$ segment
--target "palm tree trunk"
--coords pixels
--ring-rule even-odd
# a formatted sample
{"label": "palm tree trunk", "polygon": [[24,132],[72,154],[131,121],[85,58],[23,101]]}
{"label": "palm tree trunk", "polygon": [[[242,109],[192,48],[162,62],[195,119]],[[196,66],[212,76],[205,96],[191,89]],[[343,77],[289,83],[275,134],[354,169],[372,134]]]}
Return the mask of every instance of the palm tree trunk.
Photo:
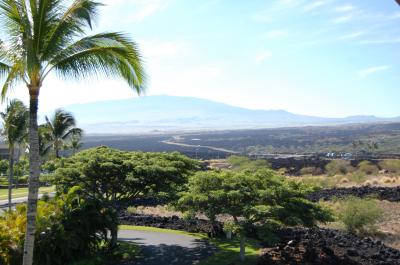
{"label": "palm tree trunk", "polygon": [[245,233],[241,233],[240,238],[240,261],[245,261],[245,246],[246,238],[244,234]]}
{"label": "palm tree trunk", "polygon": [[55,154],[56,158],[60,158],[59,155],[59,150],[58,141],[56,138],[54,146],[55,152]]}
{"label": "palm tree trunk", "polygon": [[12,196],[12,183],[14,171],[14,147],[11,143],[9,146],[9,169],[8,188],[8,207],[10,212],[11,212]]}
{"label": "palm tree trunk", "polygon": [[33,261],[33,255],[35,235],[36,225],[36,221],[37,207],[39,183],[40,167],[39,145],[38,128],[37,120],[39,88],[33,89],[30,86],[30,106],[29,129],[29,143],[30,147],[29,154],[29,166],[30,170],[29,183],[29,189],[27,211],[27,220],[25,240],[24,248],[23,261],[23,265],[32,265]]}

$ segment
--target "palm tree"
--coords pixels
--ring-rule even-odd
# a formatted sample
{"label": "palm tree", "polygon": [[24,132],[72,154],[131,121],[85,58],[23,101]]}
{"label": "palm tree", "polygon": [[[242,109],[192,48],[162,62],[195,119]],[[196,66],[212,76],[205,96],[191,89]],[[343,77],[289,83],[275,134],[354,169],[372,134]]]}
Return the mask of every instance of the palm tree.
{"label": "palm tree", "polygon": [[21,144],[26,136],[28,119],[28,112],[27,108],[22,101],[15,99],[10,101],[6,108],[5,112],[0,113],[3,120],[3,129],[2,133],[7,141],[9,148],[9,165],[8,188],[8,201],[9,209],[11,212],[12,192],[12,187],[14,175],[14,169],[15,149],[17,145]]}
{"label": "palm tree", "polygon": [[72,149],[72,153],[73,155],[77,153],[78,150],[82,147],[83,143],[81,141],[81,134],[77,135],[73,135],[71,139],[71,143],[69,147],[70,148]]}
{"label": "palm tree", "polygon": [[57,109],[52,118],[45,117],[46,121],[45,125],[48,130],[52,147],[54,149],[56,158],[60,158],[59,152],[61,147],[62,147],[66,140],[70,140],[73,135],[82,135],[82,129],[75,127],[76,123],[75,119],[72,114],[61,109]]}
{"label": "palm tree", "polygon": [[68,79],[82,79],[91,76],[98,76],[102,75],[122,78],[138,93],[143,92],[145,76],[141,58],[136,44],[123,34],[111,32],[86,35],[86,30],[92,28],[92,22],[96,17],[101,4],[93,0],[0,0],[0,18],[3,40],[0,41],[0,75],[5,81],[1,93],[4,100],[10,88],[21,83],[26,85],[30,97],[29,144],[29,150],[30,170],[26,233],[24,247],[23,265],[32,265],[38,193],[40,165],[38,127],[37,118],[39,94],[47,76],[54,71],[58,76]]}

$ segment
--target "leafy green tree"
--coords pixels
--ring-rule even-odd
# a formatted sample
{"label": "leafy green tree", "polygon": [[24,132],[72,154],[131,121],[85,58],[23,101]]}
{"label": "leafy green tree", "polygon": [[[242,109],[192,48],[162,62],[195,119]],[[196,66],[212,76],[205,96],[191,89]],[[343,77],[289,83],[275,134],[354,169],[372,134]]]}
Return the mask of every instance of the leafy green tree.
{"label": "leafy green tree", "polygon": [[9,147],[9,167],[8,190],[8,202],[9,210],[11,210],[12,194],[12,187],[14,176],[15,149],[18,144],[23,142],[27,134],[28,115],[28,111],[26,107],[22,101],[15,99],[10,101],[6,108],[6,110],[0,114],[3,120],[3,129],[2,133],[4,136]]}
{"label": "leafy green tree", "polygon": [[[64,160],[64,165],[56,170],[56,179],[57,191],[62,193],[75,186],[81,187],[83,193],[90,197],[103,201],[110,208],[114,208],[114,206],[120,202],[150,195],[157,196],[160,192],[170,198],[176,197],[176,193],[182,191],[189,175],[200,167],[197,162],[178,153],[156,153],[130,152],[122,151],[105,147],[100,147],[82,151],[74,156]],[[116,244],[117,230],[117,226],[112,231],[113,244]]]}
{"label": "leafy green tree", "polygon": [[330,212],[322,207],[307,200],[306,197],[313,189],[299,182],[289,181],[276,175],[272,170],[260,170],[254,173],[243,171],[238,172],[232,171],[217,171],[199,172],[189,179],[188,191],[184,192],[178,202],[179,209],[202,213],[206,215],[213,222],[218,214],[226,214],[231,216],[234,224],[240,236],[240,259],[244,261],[245,253],[245,241],[247,232],[251,228],[255,226],[262,232],[267,232],[274,228],[284,225],[300,225],[311,226],[315,225],[317,221],[327,221],[331,220],[331,216]]}
{"label": "leafy green tree", "polygon": [[55,111],[54,115],[50,118],[46,116],[46,123],[44,126],[48,131],[48,140],[55,153],[55,158],[60,158],[59,152],[62,146],[66,144],[67,141],[71,141],[72,136],[80,136],[82,133],[82,129],[76,127],[76,121],[72,114],[61,109]]}
{"label": "leafy green tree", "polygon": [[101,4],[93,0],[0,0],[0,21],[2,28],[2,40],[0,40],[0,77],[5,81],[0,94],[4,100],[11,87],[21,83],[26,85],[30,98],[29,144],[30,148],[30,172],[27,229],[24,254],[23,265],[32,265],[33,255],[35,227],[35,222],[39,184],[40,164],[37,116],[40,90],[49,74],[54,72],[59,76],[68,79],[81,79],[89,77],[102,75],[119,77],[126,81],[128,85],[139,93],[143,91],[145,76],[140,55],[136,44],[123,34],[111,32],[94,34],[90,36],[86,36],[87,28],[92,29],[92,23],[98,14],[98,9]]}

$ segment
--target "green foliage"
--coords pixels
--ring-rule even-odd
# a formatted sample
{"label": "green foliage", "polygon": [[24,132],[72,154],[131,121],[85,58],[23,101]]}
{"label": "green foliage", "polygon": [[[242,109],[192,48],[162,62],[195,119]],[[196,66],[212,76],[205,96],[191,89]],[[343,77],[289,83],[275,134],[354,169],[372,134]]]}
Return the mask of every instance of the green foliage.
{"label": "green foliage", "polygon": [[263,228],[273,227],[270,224],[287,225],[300,225],[311,226],[315,225],[317,221],[327,221],[331,220],[330,212],[324,208],[307,200],[306,197],[313,189],[311,187],[299,182],[289,181],[282,177],[278,176],[271,170],[260,170],[254,173],[247,172],[217,171],[199,172],[189,179],[189,188],[187,192],[183,192],[181,197],[178,202],[178,209],[187,210],[203,213],[211,220],[215,220],[215,216],[219,214],[227,214],[233,217],[236,223],[244,228],[248,225],[252,225],[257,224],[258,227]]}
{"label": "green foliage", "polygon": [[367,175],[377,174],[379,172],[379,168],[375,165],[368,161],[363,161],[358,164],[358,171]]}
{"label": "green foliage", "polygon": [[333,160],[326,165],[326,173],[331,176],[336,175],[345,175],[354,171],[354,168],[351,166],[350,161],[349,161],[337,159],[335,160]]}
{"label": "green foliage", "polygon": [[301,169],[300,172],[301,175],[311,175],[315,176],[323,174],[322,170],[320,168],[314,167],[305,167]]}
{"label": "green foliage", "polygon": [[140,197],[151,195],[157,196],[161,192],[168,194],[167,198],[173,198],[178,192],[183,190],[187,181],[187,176],[199,168],[198,162],[178,153],[157,153],[129,152],[121,151],[105,147],[100,147],[83,151],[64,161],[64,167],[56,170],[56,183],[58,192],[65,191],[74,186],[80,186],[85,193],[89,196],[110,202],[133,199]]}
{"label": "green foliage", "polygon": [[6,175],[8,170],[9,164],[7,160],[0,160],[0,174]]}
{"label": "green foliage", "polygon": [[259,159],[253,160],[247,157],[241,156],[237,156],[233,155],[235,156],[231,156],[225,161],[231,165],[233,170],[256,170],[266,168],[270,168],[270,166],[267,160],[263,159]]}
{"label": "green foliage", "polygon": [[129,206],[126,211],[130,214],[137,214],[138,210],[137,211],[137,207],[133,206]]}
{"label": "green foliage", "polygon": [[[49,199],[45,201],[39,201],[37,219],[36,217],[37,229],[35,243],[35,264],[40,265],[62,265],[77,261],[86,258],[90,258],[95,254],[100,253],[107,245],[108,240],[107,235],[107,230],[117,225],[115,212],[105,208],[101,201],[82,197],[80,188],[73,188],[69,192],[55,199]],[[23,241],[24,241],[26,218],[26,205],[18,205],[16,210],[9,213],[5,213],[0,219],[0,264],[21,264]]]}
{"label": "green foliage", "polygon": [[56,159],[49,160],[42,164],[41,168],[42,170],[47,172],[48,173],[53,173],[55,172],[57,168],[62,167],[63,161],[64,160],[60,159],[54,158]]}
{"label": "green foliage", "polygon": [[383,169],[387,170],[391,173],[400,173],[400,159],[387,159],[389,160],[384,160],[379,163],[379,166]]}
{"label": "green foliage", "polygon": [[348,197],[347,199],[340,201],[340,206],[338,211],[338,215],[339,219],[345,226],[346,230],[352,233],[364,233],[374,230],[374,226],[378,221],[382,219],[383,214],[383,210],[379,206],[376,200],[370,198],[366,198]]}
{"label": "green foliage", "polygon": [[2,133],[10,147],[13,148],[17,144],[23,142],[27,135],[27,130],[28,120],[29,114],[27,108],[22,101],[18,100],[19,99],[15,99],[10,101],[6,108],[5,112],[0,113],[0,115],[3,120],[3,126]]}

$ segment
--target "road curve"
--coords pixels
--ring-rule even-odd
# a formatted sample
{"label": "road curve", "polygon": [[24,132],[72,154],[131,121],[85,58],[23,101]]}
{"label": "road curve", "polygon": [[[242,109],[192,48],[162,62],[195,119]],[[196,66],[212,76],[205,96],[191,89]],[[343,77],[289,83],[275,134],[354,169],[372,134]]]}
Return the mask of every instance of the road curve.
{"label": "road curve", "polygon": [[138,265],[161,265],[165,264],[172,265],[191,265],[196,264],[200,261],[212,255],[216,251],[216,247],[212,245],[205,240],[198,239],[188,235],[168,233],[148,231],[128,230],[120,230],[118,235],[119,240],[133,242],[141,246],[141,254],[133,264]]}

